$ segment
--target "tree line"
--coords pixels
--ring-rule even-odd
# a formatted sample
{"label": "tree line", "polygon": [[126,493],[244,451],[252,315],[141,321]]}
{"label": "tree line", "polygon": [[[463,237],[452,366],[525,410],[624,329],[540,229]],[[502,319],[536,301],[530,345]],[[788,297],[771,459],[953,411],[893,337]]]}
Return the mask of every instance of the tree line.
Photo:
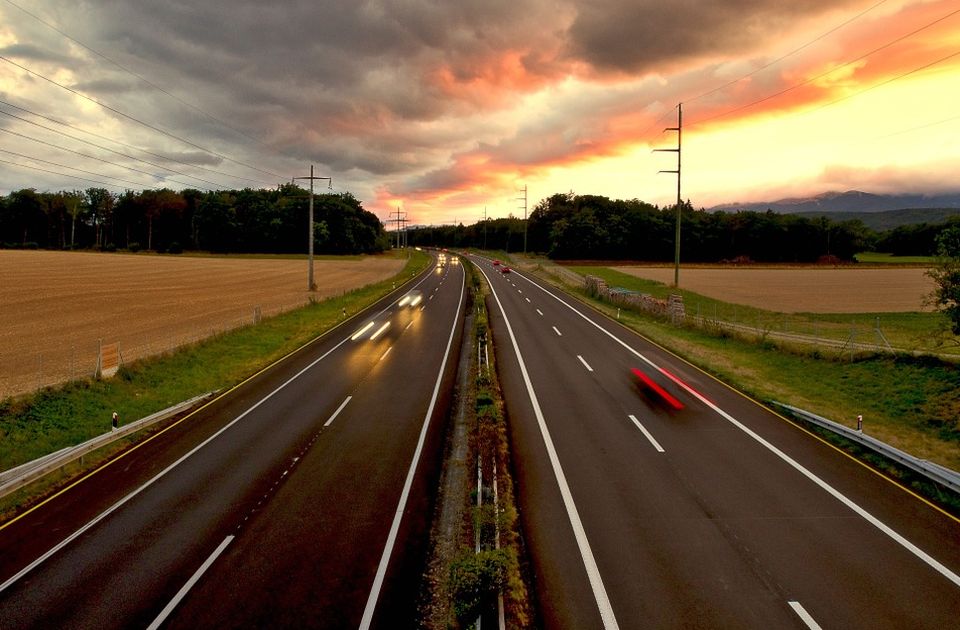
{"label": "tree line", "polygon": [[[955,218],[943,223],[904,226],[878,234],[858,220],[842,220],[777,213],[770,211],[709,212],[695,209],[687,202],[681,205],[681,260],[688,262],[752,261],[761,262],[810,263],[823,259],[849,261],[860,251],[882,251],[902,255],[934,255],[937,251],[937,237],[946,227],[960,223]],[[526,235],[526,251],[545,253],[553,259],[673,261],[674,255],[676,207],[663,208],[637,200],[613,200],[600,195],[554,194],[540,202],[530,214]],[[410,231],[410,244],[456,247],[472,247],[520,252],[524,247],[524,221],[511,216],[468,225],[449,225],[420,228]]]}
{"label": "tree line", "polygon": [[[22,188],[0,198],[0,244],[4,247],[27,247],[51,249],[142,250],[176,253],[187,249],[223,253],[293,253],[306,251],[309,196],[307,191],[292,183],[273,189],[256,189],[205,191],[190,189],[177,192],[169,189],[132,191],[116,194],[102,188],[91,188],[81,191],[51,193]],[[363,209],[361,202],[349,193],[328,193],[314,196],[315,227],[314,232],[315,252],[326,254],[380,253],[390,247],[390,240],[377,216]]]}

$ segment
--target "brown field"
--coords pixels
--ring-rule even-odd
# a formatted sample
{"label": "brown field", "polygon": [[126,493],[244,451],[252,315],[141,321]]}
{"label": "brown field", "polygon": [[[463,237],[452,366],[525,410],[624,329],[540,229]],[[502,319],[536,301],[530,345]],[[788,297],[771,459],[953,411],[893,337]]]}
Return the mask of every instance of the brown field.
{"label": "brown field", "polygon": [[[38,251],[0,250],[0,399],[94,372],[99,339],[105,344],[119,342],[124,361],[151,355],[252,321],[257,305],[265,316],[300,306],[309,301],[310,293],[306,290],[307,260],[278,259],[206,258]],[[356,260],[315,260],[316,298],[328,297],[387,278],[400,271],[405,261],[384,257],[367,257]]]}
{"label": "brown field", "polygon": [[[924,300],[933,290],[933,283],[922,268],[731,268],[680,268],[680,287],[718,300],[786,313],[810,312],[815,313],[846,313],[909,312],[930,310]],[[625,267],[612,267],[624,273],[669,284],[673,283],[674,271],[672,267]]]}

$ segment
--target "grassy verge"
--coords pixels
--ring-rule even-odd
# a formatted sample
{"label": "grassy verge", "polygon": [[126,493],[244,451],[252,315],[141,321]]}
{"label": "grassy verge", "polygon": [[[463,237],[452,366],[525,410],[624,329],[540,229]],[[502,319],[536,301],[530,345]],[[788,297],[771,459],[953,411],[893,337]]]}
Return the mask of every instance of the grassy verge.
{"label": "grassy verge", "polygon": [[118,376],[110,380],[84,380],[42,390],[31,396],[0,402],[0,469],[4,470],[62,448],[76,444],[109,430],[111,413],[116,410],[123,422],[135,420],[207,391],[228,388],[341,322],[345,310],[348,316],[366,307],[390,291],[395,284],[406,280],[427,266],[430,257],[415,251],[403,270],[394,277],[276,317],[208,339],[170,354],[143,360],[122,368]]}
{"label": "grassy verge", "polygon": [[[471,386],[467,394],[473,402],[468,470],[474,471],[473,480],[465,490],[469,508],[463,512],[467,520],[460,551],[450,564],[449,587],[456,624],[449,627],[470,628],[482,611],[496,610],[497,593],[503,594],[505,617],[509,628],[530,628],[533,622],[527,586],[521,571],[521,548],[510,464],[510,456],[503,402],[496,373],[495,353],[489,346],[482,356],[489,356],[490,363],[481,368],[474,362],[471,369]],[[488,346],[490,337],[487,315],[483,298],[489,290],[472,264],[465,262],[477,309],[473,333],[473,345]],[[476,474],[479,469],[483,483],[478,492]],[[496,478],[496,491],[492,485]]]}
{"label": "grassy verge", "polygon": [[767,331],[774,331],[806,335],[843,342],[849,340],[857,342],[883,345],[883,337],[895,348],[942,353],[960,356],[960,340],[950,333],[946,320],[941,314],[932,312],[830,314],[806,313],[782,313],[722,301],[683,289],[676,289],[659,282],[638,277],[608,268],[596,266],[570,266],[566,268],[581,274],[602,277],[610,287],[620,287],[662,298],[674,292],[683,295],[687,314],[708,319],[735,323]]}
{"label": "grassy verge", "polygon": [[[635,312],[621,311],[619,321],[758,400],[779,400],[853,427],[857,414],[864,414],[864,432],[917,456],[960,471],[960,369],[956,364],[929,357],[890,356],[863,356],[852,359],[838,360],[813,350],[788,352],[763,342],[752,342],[719,332],[673,325]],[[617,315],[617,307],[588,297],[582,290],[566,285],[566,289],[597,309],[613,317]],[[922,492],[923,483],[897,471],[893,474]],[[941,496],[937,490],[925,494],[948,504],[957,499]],[[865,458],[880,467],[878,458]]]}
{"label": "grassy verge", "polygon": [[932,265],[936,263],[936,258],[932,256],[896,256],[890,253],[874,252],[860,252],[855,257],[859,263],[870,264],[899,265]]}

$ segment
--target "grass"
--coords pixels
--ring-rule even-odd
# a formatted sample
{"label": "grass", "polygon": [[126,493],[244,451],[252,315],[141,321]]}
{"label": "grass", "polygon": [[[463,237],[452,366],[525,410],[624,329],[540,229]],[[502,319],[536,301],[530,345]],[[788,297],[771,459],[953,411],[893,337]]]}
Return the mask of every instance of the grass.
{"label": "grass", "polygon": [[581,274],[602,277],[610,287],[619,287],[665,299],[670,293],[680,293],[683,297],[687,315],[741,324],[763,330],[794,333],[841,341],[853,340],[857,342],[883,345],[883,340],[877,332],[878,328],[893,348],[960,355],[960,346],[956,337],[950,334],[946,319],[941,314],[933,312],[827,314],[809,313],[781,313],[744,305],[729,303],[683,289],[672,288],[663,283],[634,276],[605,267],[593,266],[566,266],[571,270]]}
{"label": "grass", "polygon": [[343,321],[343,308],[350,315],[366,307],[390,291],[393,285],[407,279],[427,266],[430,257],[417,251],[411,256],[403,270],[394,277],[270,319],[211,338],[173,353],[148,359],[124,367],[113,380],[84,380],[42,390],[28,397],[0,401],[0,470],[5,470],[59,449],[79,443],[109,430],[111,413],[117,410],[123,423],[135,420],[207,391],[228,388]]}
{"label": "grass", "polygon": [[904,265],[932,265],[936,263],[936,258],[932,256],[897,256],[891,253],[873,252],[862,252],[855,255],[857,262],[867,264]]}

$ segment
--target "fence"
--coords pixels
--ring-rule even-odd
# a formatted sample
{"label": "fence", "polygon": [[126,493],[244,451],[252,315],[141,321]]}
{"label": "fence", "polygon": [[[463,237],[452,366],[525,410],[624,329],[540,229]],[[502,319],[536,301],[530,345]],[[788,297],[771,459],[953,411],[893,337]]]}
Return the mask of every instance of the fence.
{"label": "fence", "polygon": [[847,439],[866,447],[911,470],[955,492],[960,493],[960,474],[938,464],[917,458],[868,435],[812,413],[778,401],[769,401],[774,405],[786,410],[795,416],[829,430]]}
{"label": "fence", "polygon": [[[78,379],[95,377],[98,367],[100,344],[118,343],[122,363],[164,354],[244,326],[259,323],[262,319],[300,308],[308,304],[309,299],[270,308],[254,305],[233,314],[219,317],[199,314],[191,318],[178,318],[175,323],[165,324],[161,328],[134,330],[115,339],[92,339],[77,340],[58,346],[42,347],[34,351],[21,349],[14,351],[0,347],[0,400]],[[43,344],[45,340],[38,340],[37,345]]]}

